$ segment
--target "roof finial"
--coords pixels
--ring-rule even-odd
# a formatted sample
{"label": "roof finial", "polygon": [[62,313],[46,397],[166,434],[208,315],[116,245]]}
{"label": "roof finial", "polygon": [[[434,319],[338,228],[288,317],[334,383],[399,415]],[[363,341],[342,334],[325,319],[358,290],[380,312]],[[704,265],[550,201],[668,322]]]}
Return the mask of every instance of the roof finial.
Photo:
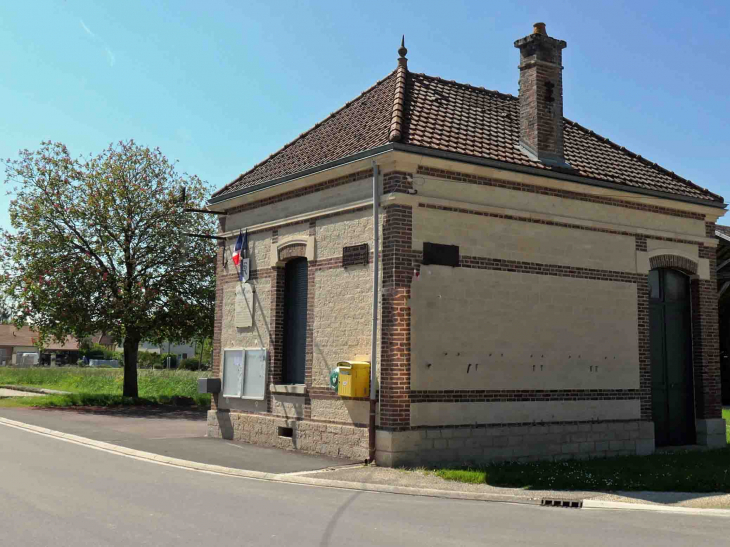
{"label": "roof finial", "polygon": [[407,62],[406,55],[408,51],[404,43],[404,34],[402,37],[401,47],[398,50],[399,57],[398,62],[399,66],[402,66],[407,67]]}

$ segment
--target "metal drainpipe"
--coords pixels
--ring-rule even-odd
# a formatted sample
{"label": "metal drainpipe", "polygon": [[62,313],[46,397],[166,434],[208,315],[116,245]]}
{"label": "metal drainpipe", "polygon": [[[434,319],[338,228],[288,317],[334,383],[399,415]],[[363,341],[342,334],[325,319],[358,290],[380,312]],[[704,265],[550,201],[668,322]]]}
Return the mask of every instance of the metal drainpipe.
{"label": "metal drainpipe", "polygon": [[370,386],[370,407],[368,431],[369,439],[369,463],[375,463],[376,447],[376,411],[377,403],[376,396],[377,344],[378,308],[379,262],[379,194],[378,179],[379,173],[377,163],[373,160],[373,236],[374,240],[373,247],[373,293],[372,316],[371,351]]}

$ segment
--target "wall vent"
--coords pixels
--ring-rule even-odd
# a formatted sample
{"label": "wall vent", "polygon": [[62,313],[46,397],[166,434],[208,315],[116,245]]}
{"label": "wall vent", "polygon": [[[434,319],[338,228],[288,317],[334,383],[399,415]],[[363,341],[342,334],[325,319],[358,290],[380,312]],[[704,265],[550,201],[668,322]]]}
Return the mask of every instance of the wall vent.
{"label": "wall vent", "polygon": [[460,257],[459,246],[453,245],[447,245],[427,242],[423,242],[423,256],[422,265],[441,265],[454,267],[458,267],[460,262]]}

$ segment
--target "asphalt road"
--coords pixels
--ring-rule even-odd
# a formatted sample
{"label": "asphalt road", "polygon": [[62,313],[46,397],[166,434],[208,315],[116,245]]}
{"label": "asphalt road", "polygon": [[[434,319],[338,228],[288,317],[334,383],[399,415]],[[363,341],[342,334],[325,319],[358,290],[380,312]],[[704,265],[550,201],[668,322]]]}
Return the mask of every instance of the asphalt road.
{"label": "asphalt road", "polygon": [[170,467],[125,457],[0,425],[0,544],[33,546],[125,546],[325,546],[346,545],[350,547],[370,545],[417,546],[586,546],[699,546],[730,545],[730,518],[635,512],[542,508],[538,506],[447,500],[320,488],[234,478]]}

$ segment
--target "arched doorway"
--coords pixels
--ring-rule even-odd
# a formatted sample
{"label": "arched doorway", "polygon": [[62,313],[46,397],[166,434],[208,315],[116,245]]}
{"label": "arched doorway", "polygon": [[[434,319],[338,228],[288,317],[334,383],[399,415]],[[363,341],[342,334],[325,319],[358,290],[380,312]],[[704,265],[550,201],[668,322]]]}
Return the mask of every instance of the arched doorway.
{"label": "arched doorway", "polygon": [[284,286],[283,349],[283,381],[287,384],[305,384],[306,357],[307,321],[308,273],[308,263],[306,258],[295,258],[286,263],[284,275]]}
{"label": "arched doorway", "polygon": [[650,312],[650,347],[652,394],[652,414],[655,427],[655,446],[696,444],[693,387],[690,281],[688,276],[674,269],[658,268],[649,272]]}

